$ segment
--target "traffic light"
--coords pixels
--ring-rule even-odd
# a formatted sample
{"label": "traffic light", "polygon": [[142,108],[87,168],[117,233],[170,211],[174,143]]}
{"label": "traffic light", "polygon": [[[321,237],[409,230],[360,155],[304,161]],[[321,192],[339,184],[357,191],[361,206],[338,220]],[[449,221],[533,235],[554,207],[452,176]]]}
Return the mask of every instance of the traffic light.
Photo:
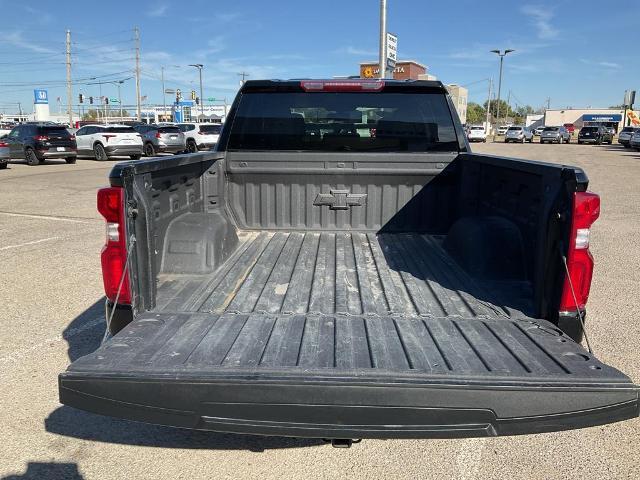
{"label": "traffic light", "polygon": [[196,105],[199,105],[200,103],[200,99],[199,97],[195,97],[195,101]]}
{"label": "traffic light", "polygon": [[105,105],[109,105],[109,98],[105,96],[104,99]]}
{"label": "traffic light", "polygon": [[192,100],[196,100],[196,94],[195,90],[192,90],[191,93],[191,98]]}
{"label": "traffic light", "polygon": [[95,97],[91,96],[89,98],[89,103],[92,104],[94,103],[94,98]]}
{"label": "traffic light", "polygon": [[84,103],[84,96],[83,94],[79,94],[78,99],[79,97],[79,102],[80,104]]}

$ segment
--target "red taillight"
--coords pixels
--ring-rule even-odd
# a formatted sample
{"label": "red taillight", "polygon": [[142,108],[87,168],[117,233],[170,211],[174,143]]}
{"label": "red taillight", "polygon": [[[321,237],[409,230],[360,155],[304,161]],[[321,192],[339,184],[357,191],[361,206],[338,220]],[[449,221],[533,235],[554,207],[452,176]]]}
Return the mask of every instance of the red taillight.
{"label": "red taillight", "polygon": [[108,143],[109,139],[117,136],[114,134],[103,134],[102,136],[106,139],[106,143]]}
{"label": "red taillight", "polygon": [[8,143],[0,141],[0,147],[7,147],[9,146]]}
{"label": "red taillight", "polygon": [[155,138],[159,139],[161,138],[161,134],[158,132],[156,132],[155,137]]}
{"label": "red taillight", "polygon": [[76,140],[76,139],[75,135],[70,135],[70,140]]}
{"label": "red taillight", "polygon": [[593,258],[589,250],[589,244],[590,228],[600,215],[600,199],[598,195],[590,192],[575,192],[573,202],[573,214],[570,235],[570,241],[567,259],[567,264],[577,303],[574,299],[568,280],[565,278],[560,304],[560,311],[566,312],[570,311],[583,310],[588,299],[593,271],[594,263]]}
{"label": "red taillight", "polygon": [[38,135],[33,138],[37,141],[48,141],[49,139],[49,137],[45,135]]}
{"label": "red taillight", "polygon": [[[101,254],[101,261],[105,294],[110,301],[115,302],[117,297],[117,304],[131,304],[131,298],[128,270],[125,273],[127,254],[126,241],[124,223],[124,190],[120,187],[109,187],[98,190],[97,201],[97,208],[106,221],[106,242]],[[125,275],[119,295],[118,290],[123,274]]]}
{"label": "red taillight", "polygon": [[318,92],[322,91],[333,92],[347,92],[370,91],[378,91],[382,89],[385,84],[383,80],[346,80],[342,81],[324,80],[317,81],[315,80],[303,80],[300,84],[302,89],[307,92]]}

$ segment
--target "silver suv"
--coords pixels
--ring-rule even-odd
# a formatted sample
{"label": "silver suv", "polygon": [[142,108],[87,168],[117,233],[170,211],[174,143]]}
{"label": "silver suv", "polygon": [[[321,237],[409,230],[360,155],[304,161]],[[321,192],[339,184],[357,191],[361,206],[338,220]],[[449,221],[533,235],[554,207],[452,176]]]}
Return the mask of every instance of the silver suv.
{"label": "silver suv", "polygon": [[569,131],[563,126],[549,126],[545,127],[541,134],[540,139],[540,144],[547,143],[570,143],[571,139],[571,135]]}
{"label": "silver suv", "polygon": [[178,126],[185,136],[186,146],[187,152],[194,153],[200,150],[210,149],[216,145],[218,141],[222,127],[223,126],[219,124],[203,123],[205,124],[187,123],[178,124]]}
{"label": "silver suv", "polygon": [[618,139],[618,143],[622,145],[626,148],[631,148],[630,142],[631,138],[636,132],[640,131],[640,128],[631,126],[625,126],[619,134]]}
{"label": "silver suv", "polygon": [[523,143],[526,141],[531,143],[533,140],[533,133],[528,128],[521,126],[510,126],[506,132],[504,143],[515,142]]}
{"label": "silver suv", "polygon": [[162,152],[167,153],[180,153],[186,150],[185,136],[177,126],[167,125],[147,125],[143,124],[134,126],[134,129],[142,136],[143,146],[143,151],[146,157],[150,157]]}

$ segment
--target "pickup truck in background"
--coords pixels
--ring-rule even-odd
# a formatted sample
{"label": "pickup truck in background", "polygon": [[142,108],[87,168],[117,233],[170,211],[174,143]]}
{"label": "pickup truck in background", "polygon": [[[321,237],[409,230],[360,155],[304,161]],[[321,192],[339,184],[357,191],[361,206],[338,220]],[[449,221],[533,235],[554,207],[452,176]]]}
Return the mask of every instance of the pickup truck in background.
{"label": "pickup truck in background", "polygon": [[60,402],[84,410],[138,421],[202,430],[329,439],[471,437],[538,433],[605,424],[639,416],[638,389],[626,375],[605,364],[579,344],[594,264],[589,248],[589,229],[599,214],[600,198],[587,190],[589,180],[580,168],[472,153],[447,92],[440,82],[377,80],[301,80],[295,81],[246,81],[235,100],[215,151],[120,163],[110,172],[110,187],[98,191],[98,209],[107,221],[107,240],[101,258],[107,301],[107,327],[112,336],[96,351],[73,362],[59,378]]}

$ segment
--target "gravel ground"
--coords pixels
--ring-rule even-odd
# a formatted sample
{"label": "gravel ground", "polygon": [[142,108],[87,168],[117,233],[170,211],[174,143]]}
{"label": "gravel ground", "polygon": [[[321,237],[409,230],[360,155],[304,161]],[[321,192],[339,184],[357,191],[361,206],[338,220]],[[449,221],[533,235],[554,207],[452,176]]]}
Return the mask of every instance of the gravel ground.
{"label": "gravel ground", "polygon": [[[102,287],[98,260],[105,229],[95,209],[95,190],[106,183],[106,174],[114,162],[79,161],[77,165],[51,163],[37,168],[15,163],[0,173],[0,320],[5,332],[0,338],[0,423],[5,434],[0,445],[0,478],[75,478],[98,479],[143,478],[336,478],[348,475],[356,478],[485,479],[523,478],[640,479],[640,457],[637,446],[640,430],[640,420],[569,432],[491,439],[402,441],[364,441],[350,449],[335,449],[315,441],[251,437],[176,430],[101,417],[62,406],[57,401],[57,375],[70,361],[97,348],[102,334]],[[473,145],[473,151],[583,166],[591,180],[591,189],[602,196],[602,214],[591,235],[596,268],[589,307],[589,331],[596,354],[640,382],[639,323],[640,239],[640,154],[614,146],[487,144]]]}

